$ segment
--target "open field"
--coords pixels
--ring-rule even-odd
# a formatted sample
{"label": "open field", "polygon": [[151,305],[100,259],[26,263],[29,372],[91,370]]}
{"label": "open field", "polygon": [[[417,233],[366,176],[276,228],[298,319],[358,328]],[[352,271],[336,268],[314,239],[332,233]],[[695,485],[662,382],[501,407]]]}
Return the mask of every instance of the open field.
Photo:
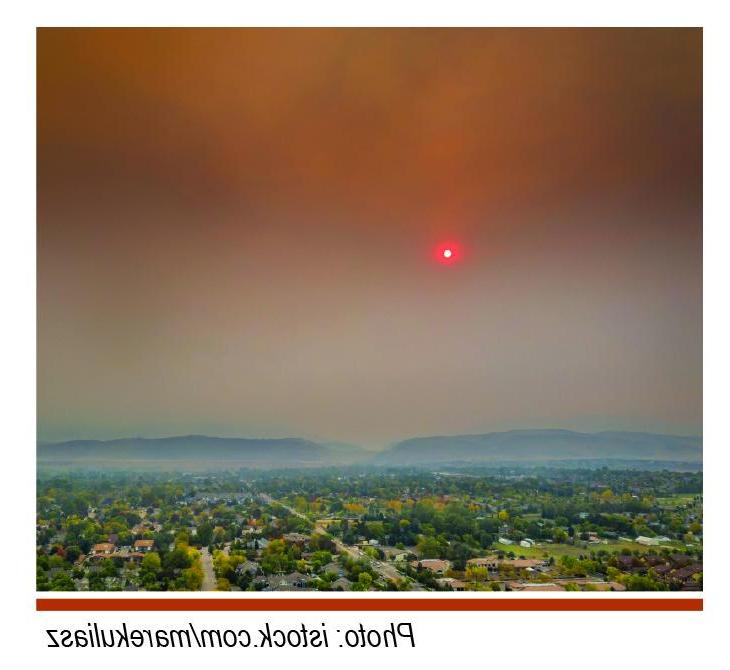
{"label": "open field", "polygon": [[674,509],[679,506],[684,505],[691,505],[698,494],[689,494],[681,493],[679,494],[674,494],[667,496],[661,496],[656,499],[658,505],[664,509]]}
{"label": "open field", "polygon": [[[527,558],[541,558],[547,555],[556,557],[585,555],[591,552],[606,551],[610,553],[628,550],[632,552],[637,551],[644,553],[651,551],[655,552],[659,547],[649,547],[633,542],[616,541],[605,544],[590,544],[585,547],[580,545],[558,544],[545,544],[528,548],[522,547],[518,544],[506,545],[499,543],[494,543],[494,549],[506,552],[512,552],[518,557],[523,556]],[[663,546],[670,546],[674,549],[680,551],[685,548],[681,543],[669,543]]]}

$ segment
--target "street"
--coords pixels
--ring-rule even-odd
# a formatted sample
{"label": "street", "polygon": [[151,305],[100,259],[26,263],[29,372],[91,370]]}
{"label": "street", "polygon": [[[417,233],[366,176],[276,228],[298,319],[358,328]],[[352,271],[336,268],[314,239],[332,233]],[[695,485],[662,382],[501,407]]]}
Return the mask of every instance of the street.
{"label": "street", "polygon": [[214,591],[216,588],[216,580],[214,572],[212,558],[207,547],[201,547],[201,564],[203,572],[203,581],[201,587],[201,591]]}
{"label": "street", "polygon": [[[373,559],[362,551],[359,547],[345,544],[337,538],[332,537],[332,540],[337,550],[356,560],[363,560],[369,563],[374,571],[387,581],[394,581],[403,579],[403,575],[392,565]],[[264,493],[260,494],[261,499],[269,504],[275,504],[281,506],[292,514],[312,523],[307,517],[293,508],[281,502],[274,499],[270,496]],[[318,522],[314,524],[314,532],[322,535],[327,534],[326,529]]]}

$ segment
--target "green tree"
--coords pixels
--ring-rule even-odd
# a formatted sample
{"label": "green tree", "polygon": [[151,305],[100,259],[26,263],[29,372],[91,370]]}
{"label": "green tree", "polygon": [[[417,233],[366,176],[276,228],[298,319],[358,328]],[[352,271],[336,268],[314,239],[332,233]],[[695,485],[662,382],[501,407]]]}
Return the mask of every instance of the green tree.
{"label": "green tree", "polygon": [[366,572],[361,572],[358,576],[358,583],[363,586],[364,590],[368,590],[371,586],[373,582],[373,578],[372,575]]}

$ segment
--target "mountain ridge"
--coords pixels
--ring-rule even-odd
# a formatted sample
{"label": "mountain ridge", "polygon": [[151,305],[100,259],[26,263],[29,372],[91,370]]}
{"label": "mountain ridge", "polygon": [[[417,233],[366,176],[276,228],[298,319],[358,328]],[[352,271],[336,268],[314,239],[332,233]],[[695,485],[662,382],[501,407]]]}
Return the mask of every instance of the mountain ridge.
{"label": "mountain ridge", "polygon": [[131,437],[106,440],[71,440],[53,443],[41,442],[37,444],[38,464],[94,465],[121,464],[126,462],[170,464],[195,463],[200,465],[225,463],[254,467],[290,467],[363,464],[378,466],[414,466],[454,462],[482,464],[497,463],[539,463],[579,460],[611,460],[702,463],[702,437],[623,431],[580,432],[561,429],[516,429],[509,431],[478,434],[427,436],[405,439],[380,452],[369,451],[356,445],[333,442],[318,442],[296,437],[268,438],[219,437],[193,434],[158,438]]}
{"label": "mountain ridge", "polygon": [[329,450],[322,445],[302,438],[236,438],[199,435],[187,435],[158,438],[148,438],[138,437],[107,440],[71,440],[62,442],[37,445],[38,462],[95,462],[146,461],[221,461],[257,464],[315,464],[329,455]]}
{"label": "mountain ridge", "polygon": [[380,453],[376,459],[382,465],[408,465],[460,461],[485,463],[509,461],[542,462],[554,460],[599,459],[671,461],[702,462],[702,438],[698,436],[681,436],[652,433],[621,431],[602,431],[594,433],[555,429],[517,429],[515,430],[480,434],[418,437],[396,443],[390,450]]}

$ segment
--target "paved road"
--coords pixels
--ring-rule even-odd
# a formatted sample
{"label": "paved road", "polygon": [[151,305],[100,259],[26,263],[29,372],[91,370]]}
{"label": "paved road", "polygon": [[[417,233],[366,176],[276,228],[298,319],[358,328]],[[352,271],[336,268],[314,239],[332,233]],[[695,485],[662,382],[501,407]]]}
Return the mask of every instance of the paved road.
{"label": "paved road", "polygon": [[209,552],[207,547],[201,547],[201,561],[203,573],[203,581],[201,587],[201,591],[214,591],[216,588],[216,580],[212,561],[212,557]]}
{"label": "paved road", "polygon": [[[387,580],[400,580],[404,576],[392,565],[373,559],[362,551],[359,547],[345,544],[337,538],[332,537],[332,541],[339,552],[344,553],[354,559],[367,561],[375,572],[383,578]],[[259,495],[266,503],[279,505],[291,513],[311,523],[307,517],[293,508],[277,500],[266,494]],[[316,522],[314,526],[314,531],[319,534],[326,534],[327,532],[320,522]]]}

